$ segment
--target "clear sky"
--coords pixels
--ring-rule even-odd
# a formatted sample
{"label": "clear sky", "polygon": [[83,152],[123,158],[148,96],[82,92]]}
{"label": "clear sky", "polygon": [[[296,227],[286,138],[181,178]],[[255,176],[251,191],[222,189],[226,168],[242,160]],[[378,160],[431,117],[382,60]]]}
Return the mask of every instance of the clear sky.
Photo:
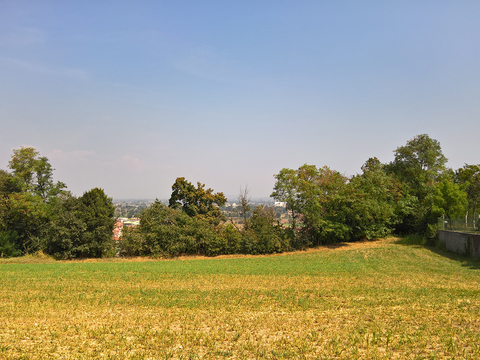
{"label": "clear sky", "polygon": [[199,181],[227,195],[237,195],[240,187],[248,184],[253,197],[270,196],[274,182],[273,175],[283,168],[297,168],[304,164],[326,165],[347,175],[355,175],[367,158],[376,156],[383,162],[392,161],[394,150],[416,135],[426,133],[440,142],[451,168],[480,163],[480,1],[403,0],[399,1],[182,1],[46,1],[0,0],[0,168],[6,169],[13,149],[31,145],[49,158],[55,170],[55,179],[63,181],[74,194],[79,195],[94,187],[101,187],[113,198],[168,198],[175,178],[182,176],[194,183]]}

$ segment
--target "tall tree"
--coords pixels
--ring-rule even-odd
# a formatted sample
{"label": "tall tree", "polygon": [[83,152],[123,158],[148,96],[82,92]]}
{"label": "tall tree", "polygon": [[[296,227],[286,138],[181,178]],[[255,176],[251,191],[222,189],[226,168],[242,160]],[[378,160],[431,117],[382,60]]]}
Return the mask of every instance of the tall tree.
{"label": "tall tree", "polygon": [[396,225],[396,230],[401,233],[412,233],[416,232],[425,234],[432,237],[435,233],[434,229],[437,219],[432,211],[433,199],[435,192],[435,185],[445,176],[447,159],[443,154],[439,142],[425,134],[421,134],[408,141],[406,145],[398,147],[394,152],[395,156],[394,160],[390,163],[386,165],[386,170],[400,180],[403,185],[403,190],[410,200],[409,211],[404,211],[401,218]]}
{"label": "tall tree", "polygon": [[113,243],[112,236],[115,222],[114,215],[115,208],[112,201],[105,193],[103,189],[95,188],[84,193],[79,199],[80,205],[78,214],[86,225],[86,230],[82,237],[82,244],[76,247],[77,256],[82,257],[101,257],[112,251],[113,247]]}
{"label": "tall tree", "polygon": [[[297,225],[299,215],[301,207],[301,202],[299,196],[299,179],[295,170],[291,169],[283,168],[279,173],[274,176],[276,180],[272,194],[270,196],[277,200],[286,204],[286,210],[290,212],[292,219],[291,226],[294,231]],[[292,233],[294,236],[295,232]]]}
{"label": "tall tree", "polygon": [[22,189],[15,185],[14,179],[12,175],[6,171],[2,169],[0,169],[0,198],[3,197],[8,197],[8,195],[18,192]]}
{"label": "tall tree", "polygon": [[24,193],[29,193],[40,196],[45,203],[59,194],[62,190],[66,188],[65,184],[61,182],[53,183],[53,169],[47,157],[40,157],[38,151],[31,147],[22,147],[19,149],[15,149],[9,163],[9,167],[13,172],[13,180],[17,187],[21,189]]}
{"label": "tall tree", "polygon": [[459,184],[466,185],[466,190],[468,202],[467,210],[466,215],[466,222],[468,218],[468,211],[471,210],[472,214],[473,226],[475,226],[476,216],[477,210],[480,204],[480,164],[475,165],[471,165],[465,164],[463,168],[459,168],[455,173],[455,181]]}
{"label": "tall tree", "polygon": [[285,251],[290,249],[288,241],[285,237],[285,233],[276,218],[276,215],[273,208],[260,205],[255,208],[251,217],[249,226],[250,227],[243,232],[243,250],[245,253],[256,254],[265,254]]}
{"label": "tall tree", "polygon": [[55,216],[51,219],[48,231],[48,240],[45,245],[45,251],[57,259],[64,259],[75,258],[82,255],[85,256],[85,246],[86,242],[84,238],[87,229],[87,225],[84,220],[81,211],[81,204],[78,198],[70,194],[63,194],[55,204]]}
{"label": "tall tree", "polygon": [[445,165],[448,159],[443,155],[440,144],[437,140],[431,138],[426,134],[421,134],[408,141],[406,145],[398,147],[394,152],[395,156],[394,160],[386,167],[401,181],[409,185],[411,191],[422,201],[428,196],[430,190],[440,179],[446,169]]}
{"label": "tall tree", "polygon": [[383,166],[377,158],[371,158],[362,166],[363,174],[352,177],[345,189],[344,196],[345,205],[343,209],[345,216],[345,223],[349,225],[351,233],[352,240],[368,239],[369,240],[386,236],[392,230],[395,219],[395,215],[397,204],[401,201],[402,195],[400,188],[400,183],[390,175],[385,172]]}
{"label": "tall tree", "polygon": [[454,218],[461,217],[465,212],[466,206],[468,202],[466,193],[462,187],[448,179],[445,179],[435,186],[434,206],[433,211],[437,212],[439,216],[444,214],[447,219],[451,230],[452,228],[452,221]]}
{"label": "tall tree", "polygon": [[[271,196],[278,200],[286,202],[286,206],[292,213],[292,228],[297,231],[297,220],[301,221],[302,225],[299,229],[300,233],[300,238],[304,240],[304,246],[317,245],[329,242],[336,242],[348,239],[348,228],[343,222],[339,211],[342,201],[343,191],[347,183],[347,178],[338,172],[326,167],[318,168],[314,165],[305,164],[296,170],[282,169],[280,173],[275,176],[277,180],[274,187],[274,191]],[[303,247],[295,242],[295,238],[292,238],[294,247]]]}
{"label": "tall tree", "polygon": [[4,170],[0,169],[0,232],[7,230],[7,222],[8,216],[7,218],[9,207],[9,195],[10,195],[21,190],[15,185],[13,178],[11,174]]}
{"label": "tall tree", "polygon": [[214,224],[218,224],[222,221],[225,221],[225,217],[219,208],[225,204],[227,200],[222,192],[214,193],[214,190],[210,188],[205,189],[205,185],[197,181],[197,188],[189,182],[183,177],[178,177],[172,187],[172,193],[169,201],[169,205],[171,208],[180,209],[190,216],[193,217],[197,216],[205,219]]}
{"label": "tall tree", "polygon": [[16,238],[16,248],[23,253],[33,253],[41,250],[46,239],[48,226],[50,220],[52,216],[52,209],[50,205],[43,202],[39,196],[28,193],[16,193],[9,195],[6,204],[6,211],[4,221],[5,230],[9,232],[14,232],[17,234]]}
{"label": "tall tree", "polygon": [[251,207],[249,203],[250,202],[249,191],[248,187],[246,184],[244,188],[241,187],[240,190],[238,198],[240,214],[243,219],[243,225],[245,230],[248,229],[249,224],[248,223],[248,216],[251,209]]}
{"label": "tall tree", "polygon": [[24,191],[32,191],[35,187],[35,174],[37,166],[39,153],[37,150],[31,147],[22,147],[19,149],[14,149],[13,154],[9,163],[9,168],[13,170],[14,180],[18,187],[20,187]]}
{"label": "tall tree", "polygon": [[49,232],[45,247],[46,252],[60,259],[94,257],[99,257],[108,256],[113,254],[113,243],[112,236],[114,225],[114,207],[112,203],[112,199],[107,196],[102,189],[94,188],[84,193],[81,197],[77,198],[69,194],[62,194],[57,200],[54,205],[55,209],[55,216],[52,218],[48,228]]}
{"label": "tall tree", "polygon": [[41,157],[38,151],[31,147],[22,147],[19,149],[15,149],[8,166],[12,171],[11,175],[3,171],[0,177],[0,193],[1,201],[0,210],[4,231],[13,234],[10,238],[15,239],[15,245],[18,250],[24,253],[31,253],[42,249],[47,239],[48,224],[54,215],[52,204],[65,187],[62,182],[53,183],[53,170],[47,158]]}

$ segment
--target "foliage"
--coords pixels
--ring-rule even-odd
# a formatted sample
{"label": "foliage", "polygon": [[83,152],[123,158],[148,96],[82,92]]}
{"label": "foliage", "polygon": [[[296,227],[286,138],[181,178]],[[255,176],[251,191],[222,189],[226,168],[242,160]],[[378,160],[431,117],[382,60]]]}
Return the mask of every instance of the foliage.
{"label": "foliage", "polygon": [[74,196],[68,194],[63,196],[56,204],[56,216],[52,220],[49,227],[48,241],[45,245],[45,252],[53,256],[57,259],[64,259],[75,258],[82,253],[80,247],[85,243],[84,236],[86,229],[86,225],[81,216],[80,209],[80,201]]}
{"label": "foliage", "polygon": [[276,215],[273,208],[261,205],[255,208],[249,222],[249,227],[242,233],[243,237],[242,242],[243,240],[242,248],[244,253],[251,254],[267,254],[283,252],[283,251],[290,250],[290,248],[283,229],[278,223],[276,219]]}
{"label": "foliage", "polygon": [[46,157],[42,157],[37,150],[31,147],[23,147],[14,150],[9,165],[12,173],[0,170],[0,232],[1,236],[0,247],[5,256],[16,256],[22,254],[30,254],[43,251],[58,258],[93,257],[99,257],[111,254],[113,250],[112,235],[114,223],[114,208],[111,201],[101,189],[93,189],[85,193],[78,199],[64,190],[66,186],[63,182],[53,182],[53,169]]}
{"label": "foliage", "polygon": [[140,256],[151,255],[145,245],[145,241],[142,234],[138,229],[131,227],[124,226],[122,230],[122,235],[120,243],[121,254],[125,256]]}
{"label": "foliage", "polygon": [[[287,207],[292,213],[291,246],[298,248],[336,242],[378,238],[386,235],[390,232],[394,219],[396,203],[401,196],[400,185],[392,176],[386,174],[378,159],[369,159],[363,168],[363,174],[349,179],[337,172],[325,167],[321,168],[311,165],[303,165],[297,170],[283,169],[275,176],[277,180],[272,195],[275,199],[287,202]],[[301,222],[301,226],[297,227],[297,221]],[[304,241],[294,241],[298,238]]]}
{"label": "foliage", "polygon": [[113,245],[112,234],[114,223],[112,199],[107,197],[102,189],[95,188],[84,193],[82,197],[78,198],[68,194],[59,199],[56,204],[56,215],[49,225],[49,236],[45,246],[45,251],[50,254],[59,259],[112,256],[113,252]]}
{"label": "foliage", "polygon": [[[140,215],[140,225],[138,231],[129,231],[126,235],[126,240],[130,244],[137,243],[140,247],[131,252],[140,253],[144,255],[149,255],[171,257],[187,254],[217,255],[225,252],[225,243],[216,231],[214,227],[204,218],[200,217],[190,217],[184,212],[164,205],[157,200],[149,208],[142,211]],[[135,236],[141,236],[143,243],[138,240],[135,240]]]}
{"label": "foliage", "polygon": [[[198,182],[196,187],[182,177],[177,178],[173,185],[168,207],[157,201],[151,206],[142,210],[140,226],[135,229],[124,229],[122,252],[128,255],[177,256],[184,254],[218,255],[230,253],[267,254],[345,241],[371,240],[387,236],[393,231],[402,234],[416,233],[427,239],[435,238],[437,217],[443,213],[449,218],[459,215],[461,211],[471,210],[474,218],[480,201],[480,165],[466,165],[455,173],[445,167],[446,160],[438,141],[422,133],[395,150],[395,158],[390,164],[383,164],[376,158],[370,158],[362,167],[362,173],[349,178],[330,168],[305,164],[296,169],[282,169],[276,176],[272,197],[286,203],[286,210],[291,216],[291,226],[282,227],[279,223],[274,209],[263,206],[254,207],[249,204],[248,187],[240,190],[238,210],[243,221],[243,227],[225,223],[225,217],[220,209],[226,202],[225,196]],[[0,245],[5,254],[33,253],[42,250],[56,258],[101,257],[114,254],[112,235],[115,214],[112,199],[107,197],[103,190],[95,188],[76,198],[65,191],[65,184],[53,181],[53,169],[48,160],[31,147],[14,150],[9,166],[13,173],[0,170],[0,232],[3,236]]]}
{"label": "foliage", "polygon": [[7,257],[13,257],[21,255],[21,252],[17,249],[18,239],[18,235],[13,231],[0,231],[0,258]]}
{"label": "foliage", "polygon": [[428,239],[424,236],[417,234],[410,234],[400,238],[397,242],[398,244],[407,245],[413,245],[422,246],[427,245],[429,239]]}
{"label": "foliage", "polygon": [[433,210],[439,215],[437,216],[445,215],[450,225],[452,219],[462,216],[465,212],[466,206],[468,202],[466,193],[463,188],[447,179],[445,179],[436,185],[436,192],[434,198],[434,205]]}
{"label": "foliage", "polygon": [[219,232],[220,236],[224,239],[225,249],[225,254],[237,254],[245,252],[243,244],[243,232],[241,232],[231,224],[226,224],[219,228]]}
{"label": "foliage", "polygon": [[53,169],[46,157],[40,157],[38,151],[31,147],[22,147],[19,149],[14,149],[12,157],[9,163],[9,167],[13,170],[13,180],[16,186],[23,192],[27,192],[39,196],[46,202],[59,194],[62,190],[66,188],[65,184],[61,182],[53,183]]}
{"label": "foliage", "polygon": [[15,253],[33,253],[43,249],[47,240],[47,236],[49,223],[55,214],[54,205],[57,198],[63,191],[66,185],[60,182],[53,183],[53,170],[46,157],[40,157],[39,152],[31,147],[14,149],[9,165],[12,170],[11,174],[3,170],[0,171],[0,230],[9,235],[10,241],[15,246]]}
{"label": "foliage", "polygon": [[205,219],[213,224],[217,225],[222,221],[226,221],[220,209],[226,202],[226,198],[222,192],[214,193],[212,188],[205,189],[205,185],[197,181],[197,189],[183,177],[178,177],[172,187],[172,193],[169,202],[169,207],[176,209],[180,209],[191,217],[197,216]]}
{"label": "foliage", "polygon": [[82,245],[77,246],[78,256],[85,257],[101,257],[112,253],[113,245],[112,234],[115,222],[114,217],[114,207],[112,201],[105,193],[103,189],[95,188],[84,193],[79,199],[80,204],[79,213],[80,217],[84,221],[86,228]]}
{"label": "foliage", "polygon": [[292,221],[292,228],[296,228],[297,221],[300,211],[301,205],[300,200],[298,195],[299,187],[297,173],[295,170],[284,168],[278,174],[274,175],[276,180],[272,194],[270,196],[278,201],[285,202],[287,211],[291,211]]}
{"label": "foliage", "polygon": [[395,151],[395,157],[393,161],[385,166],[387,173],[391,174],[403,184],[403,190],[405,194],[406,204],[397,215],[396,231],[403,234],[414,233],[426,234],[431,231],[437,219],[435,214],[432,209],[435,191],[435,185],[445,177],[448,173],[445,165],[447,161],[446,157],[443,155],[440,144],[437,140],[431,138],[425,134],[416,136],[407,142],[405,146],[398,147]]}
{"label": "foliage", "polygon": [[459,168],[455,173],[455,181],[459,184],[467,186],[465,190],[467,194],[468,204],[467,210],[471,210],[473,222],[475,222],[477,211],[479,207],[480,203],[480,164],[475,165],[471,165],[465,164],[463,168]]}
{"label": "foliage", "polygon": [[301,206],[303,226],[301,229],[302,235],[307,237],[311,245],[316,246],[324,244],[344,241],[349,239],[349,228],[344,222],[344,215],[341,210],[344,192],[347,182],[347,178],[338,172],[327,167],[317,168],[313,165],[303,165],[297,171],[299,187],[298,193]]}
{"label": "foliage", "polygon": [[390,175],[386,174],[382,165],[376,157],[368,160],[362,167],[363,173],[352,178],[346,188],[345,205],[344,211],[345,215],[345,223],[350,227],[351,239],[354,240],[366,239],[370,240],[385,237],[390,233],[395,222],[395,215],[396,205],[402,196],[399,182]]}
{"label": "foliage", "polygon": [[121,247],[124,255],[145,255],[167,257],[173,257],[186,254],[191,255],[197,254],[211,256],[236,253],[261,254],[280,252],[290,249],[289,243],[286,239],[284,229],[276,222],[276,215],[272,208],[260,206],[255,209],[249,220],[250,225],[247,229],[239,230],[231,224],[223,224],[215,226],[204,218],[196,216],[191,218],[183,211],[166,206],[157,200],[151,207],[143,210],[140,216],[140,226],[136,229],[129,229],[124,232]]}
{"label": "foliage", "polygon": [[0,169],[0,198],[4,198],[13,193],[15,193],[21,191],[21,189],[17,186],[16,185],[13,177],[11,174],[4,170]]}
{"label": "foliage", "polygon": [[421,134],[408,141],[406,145],[398,147],[394,152],[395,156],[394,160],[388,166],[391,172],[401,181],[408,184],[411,189],[420,200],[427,196],[428,188],[436,183],[446,169],[445,165],[448,159],[443,155],[440,144],[437,140],[431,138],[425,134]]}
{"label": "foliage", "polygon": [[25,254],[37,252],[42,249],[46,238],[48,226],[52,212],[51,206],[45,203],[40,196],[28,193],[11,193],[6,201],[6,210],[3,215],[4,226],[6,230],[17,234],[16,238],[16,249]]}

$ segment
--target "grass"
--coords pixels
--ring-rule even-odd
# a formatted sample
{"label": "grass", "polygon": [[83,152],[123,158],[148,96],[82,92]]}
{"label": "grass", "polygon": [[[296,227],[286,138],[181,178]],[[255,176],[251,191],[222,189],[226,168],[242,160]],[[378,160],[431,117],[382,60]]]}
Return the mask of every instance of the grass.
{"label": "grass", "polygon": [[257,358],[274,359],[289,358],[400,359],[480,358],[480,262],[417,245],[405,245],[392,238],[376,242],[349,244],[286,255],[255,257],[250,256],[207,259],[200,258],[163,261],[94,261],[53,262],[48,259],[0,260],[0,359],[92,358],[171,359],[211,358],[248,359]]}

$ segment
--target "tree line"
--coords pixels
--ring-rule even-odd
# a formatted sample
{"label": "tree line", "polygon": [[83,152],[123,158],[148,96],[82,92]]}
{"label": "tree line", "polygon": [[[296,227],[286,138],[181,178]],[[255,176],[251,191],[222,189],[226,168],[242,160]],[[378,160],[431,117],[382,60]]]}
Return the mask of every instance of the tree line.
{"label": "tree line", "polygon": [[228,222],[218,208],[227,201],[222,193],[215,193],[198,182],[196,187],[183,178],[178,178],[172,188],[172,195],[168,206],[157,201],[153,206],[142,211],[140,227],[126,231],[122,250],[131,255],[176,256],[182,254],[197,254],[212,255],[237,253],[252,254],[264,254],[294,250],[345,241],[371,240],[393,234],[403,235],[418,234],[434,243],[439,218],[445,219],[449,225],[454,218],[463,216],[472,220],[472,228],[479,225],[475,223],[480,201],[480,165],[467,165],[455,171],[446,167],[447,160],[438,141],[422,133],[395,150],[393,162],[383,164],[376,158],[369,158],[362,167],[362,173],[349,177],[329,168],[305,164],[296,169],[282,169],[275,177],[275,185],[271,195],[275,200],[285,202],[292,219],[288,227],[280,225],[272,208],[262,206],[251,209],[248,199],[248,189],[241,190],[238,200],[238,216],[243,219],[243,227],[239,228],[232,222]]}
{"label": "tree line", "polygon": [[41,157],[34,148],[15,149],[9,164],[10,172],[0,170],[0,252],[5,256],[15,256],[40,250],[61,259],[69,258],[111,256],[116,250],[127,256],[155,256],[168,257],[186,254],[201,254],[209,256],[224,254],[264,254],[295,250],[344,241],[371,240],[393,234],[418,234],[434,242],[439,217],[445,219],[449,225],[454,218],[463,216],[478,228],[478,209],[480,205],[480,165],[467,165],[455,171],[446,167],[447,160],[438,141],[422,133],[394,151],[394,161],[382,164],[377,158],[369,158],[362,167],[360,174],[349,177],[329,168],[305,164],[296,169],[283,169],[275,176],[275,185],[271,195],[275,200],[285,202],[292,219],[288,226],[280,225],[273,208],[264,206],[250,207],[247,188],[240,190],[238,214],[244,221],[241,227],[226,218],[220,209],[227,202],[224,195],[198,182],[196,186],[182,177],[176,178],[168,205],[157,201],[140,212],[140,226],[125,229],[119,245],[113,241],[114,207],[102,189],[94,188],[77,198],[67,191],[64,183],[52,181],[52,169],[47,158]]}

